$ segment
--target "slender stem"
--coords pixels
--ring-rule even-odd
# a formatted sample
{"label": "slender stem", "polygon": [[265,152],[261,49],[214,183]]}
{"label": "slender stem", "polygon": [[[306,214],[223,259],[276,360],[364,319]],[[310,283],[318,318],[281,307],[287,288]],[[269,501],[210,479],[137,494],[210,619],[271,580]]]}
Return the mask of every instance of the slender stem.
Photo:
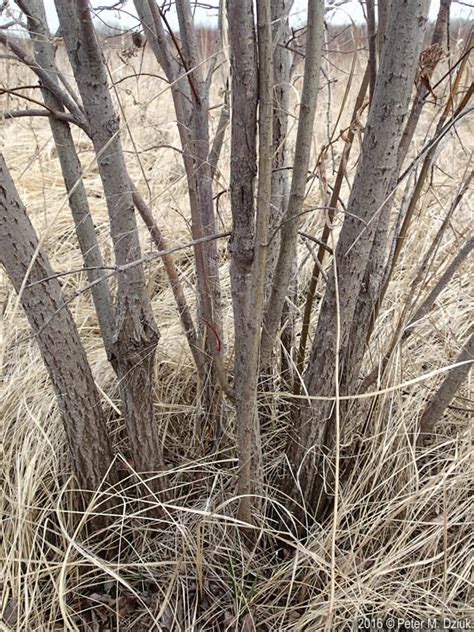
{"label": "slender stem", "polygon": [[340,161],[336,178],[329,205],[328,216],[321,237],[321,244],[318,250],[317,256],[306,297],[300,341],[297,358],[297,370],[293,387],[293,392],[298,395],[301,390],[301,377],[304,367],[305,356],[310,324],[311,314],[320,273],[327,249],[327,245],[335,212],[339,199],[341,189],[343,184],[355,134],[358,116],[363,104],[369,83],[370,67],[367,65],[356,100],[351,120],[351,125],[347,134],[347,141]]}
{"label": "slender stem", "polygon": [[241,496],[238,515],[240,520],[249,523],[253,522],[251,510],[253,505],[250,495],[255,489],[259,474],[261,456],[260,451],[260,430],[258,426],[257,401],[258,370],[260,334],[263,315],[264,289],[269,227],[271,195],[273,131],[273,67],[272,44],[271,11],[270,0],[257,0],[257,9],[259,73],[259,146],[257,208],[255,243],[255,256],[252,269],[251,296],[252,314],[248,316],[247,331],[249,338],[249,355],[247,359],[247,377],[245,387],[245,406],[238,421],[239,453],[239,472],[238,491]]}

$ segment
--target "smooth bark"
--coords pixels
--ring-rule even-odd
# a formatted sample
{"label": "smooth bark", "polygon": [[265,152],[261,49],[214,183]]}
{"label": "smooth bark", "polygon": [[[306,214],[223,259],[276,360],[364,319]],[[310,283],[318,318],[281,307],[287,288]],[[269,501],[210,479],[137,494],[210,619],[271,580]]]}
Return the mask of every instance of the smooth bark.
{"label": "smooth bark", "polygon": [[254,193],[257,168],[256,138],[257,128],[258,78],[255,20],[252,0],[243,0],[238,5],[231,0],[227,4],[231,71],[231,149],[230,182],[232,221],[232,233],[229,245],[231,259],[230,270],[234,324],[234,378],[235,400],[239,439],[239,449],[243,451],[240,478],[247,476],[246,484],[239,483],[244,489],[244,493],[249,493],[252,487],[251,474],[252,437],[246,438],[243,434],[244,423],[253,424],[253,416],[248,422],[244,419],[255,414],[252,406],[249,412],[247,399],[248,366],[252,345],[249,329],[252,320],[250,298],[255,245],[255,210]]}
{"label": "smooth bark", "polygon": [[290,283],[292,268],[296,258],[299,216],[302,211],[306,188],[307,176],[313,136],[313,128],[317,104],[323,35],[323,26],[324,4],[321,0],[312,0],[308,4],[307,38],[303,87],[301,100],[289,203],[281,230],[281,240],[279,254],[274,276],[274,282],[265,312],[261,346],[261,361],[262,367],[270,366],[274,346],[278,329],[280,325],[284,303]]}
{"label": "smooth bark", "polygon": [[[173,293],[178,310],[182,326],[199,375],[204,377],[204,361],[197,334],[189,307],[184,292],[177,268],[171,254],[164,254],[162,259]],[[169,248],[156,222],[150,209],[133,184],[131,182],[131,186],[133,193],[133,199],[135,206],[148,229],[151,237],[158,251],[165,251]]]}
{"label": "smooth bark", "polygon": [[374,91],[377,72],[377,36],[375,22],[375,5],[374,0],[366,0],[367,22],[368,37],[369,53],[369,101],[372,102]]}
{"label": "smooth bark", "polygon": [[[269,244],[267,254],[265,295],[267,300],[271,291],[280,245],[280,233],[278,227],[288,206],[291,170],[289,169],[290,155],[287,138],[289,130],[289,114],[291,83],[292,54],[287,45],[291,39],[292,33],[288,16],[295,0],[277,0],[272,2],[273,71],[274,75],[273,137],[272,196],[270,212],[270,234],[274,236]],[[295,306],[298,287],[297,273],[297,262],[295,258],[290,275],[288,296],[283,305],[282,315],[280,376],[284,384],[290,382],[292,371],[292,357],[295,341],[296,310]],[[262,367],[262,385],[268,389],[272,389],[272,367]]]}
{"label": "smooth bark", "polygon": [[0,30],[0,43],[5,45],[18,59],[32,70],[38,77],[44,86],[48,88],[51,92],[64,106],[71,114],[77,125],[85,129],[87,125],[84,114],[81,108],[67,90],[63,90],[56,81],[52,80],[49,73],[35,62],[21,46],[8,37],[6,33]]}
{"label": "smooth bark", "polygon": [[[245,329],[248,339],[247,344],[247,356],[239,356],[242,366],[238,367],[240,381],[237,414],[239,458],[239,469],[238,492],[241,497],[239,507],[239,519],[248,523],[253,522],[252,511],[253,502],[250,495],[256,491],[260,475],[260,432],[257,411],[257,395],[260,339],[263,314],[265,277],[271,201],[273,121],[273,70],[272,47],[271,11],[270,0],[257,0],[257,9],[259,80],[259,116],[258,123],[259,137],[258,184],[255,235],[250,285],[250,298],[246,318]],[[234,62],[252,63],[252,59],[243,55],[241,60],[236,59],[234,47]],[[249,22],[245,25],[247,38],[251,33],[251,26]],[[251,18],[251,5],[248,5],[247,19]],[[241,73],[244,68],[240,65]],[[238,209],[234,209],[235,216]]]}
{"label": "smooth bark", "polygon": [[[181,0],[176,4],[182,42],[178,42],[174,34],[170,33],[177,55],[173,54],[163,24],[164,18],[156,3],[151,0],[133,0],[148,40],[158,62],[162,67],[170,84],[181,142],[183,161],[187,179],[193,240],[197,240],[216,233],[216,224],[212,193],[212,158],[209,137],[209,84],[203,73],[198,54],[194,22],[189,0]],[[217,383],[226,393],[231,394],[223,366],[224,337],[222,327],[222,310],[217,246],[215,241],[197,243],[194,248],[199,301],[198,314],[202,347],[206,355],[205,375],[201,377],[201,399],[204,413],[213,415],[215,411],[214,403]]]}
{"label": "smooth bark", "polygon": [[[290,158],[287,138],[289,127],[289,112],[290,100],[292,51],[286,46],[291,38],[291,30],[289,22],[289,14],[295,0],[274,0],[271,5],[272,17],[273,73],[274,73],[273,140],[272,201],[271,199],[270,231],[272,235],[282,220],[288,204],[290,180]],[[266,289],[266,298],[270,294],[275,268],[277,262],[280,242],[279,230],[269,244],[267,258]]]}

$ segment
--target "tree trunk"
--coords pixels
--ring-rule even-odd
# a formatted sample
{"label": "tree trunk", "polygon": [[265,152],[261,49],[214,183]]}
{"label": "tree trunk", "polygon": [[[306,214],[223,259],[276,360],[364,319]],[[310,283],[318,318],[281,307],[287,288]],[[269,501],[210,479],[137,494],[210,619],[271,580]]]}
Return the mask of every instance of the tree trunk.
{"label": "tree trunk", "polygon": [[[120,141],[118,120],[111,99],[103,56],[97,41],[87,0],[55,0],[62,33],[70,61],[83,103],[95,151],[108,209],[116,264],[123,265],[142,258],[131,190]],[[139,472],[164,470],[161,444],[155,424],[153,406],[153,371],[155,351],[159,336],[147,296],[143,267],[140,263],[119,274],[116,307],[117,321],[114,353],[120,379],[125,418],[129,436],[134,466]],[[164,479],[159,479],[157,486],[164,484]]]}
{"label": "tree trunk", "polygon": [[[176,5],[180,27],[181,43],[175,42],[183,68],[170,49],[163,25],[163,19],[157,4],[149,0],[134,0],[136,9],[157,61],[162,67],[170,84],[177,120],[188,187],[193,239],[197,240],[216,232],[216,225],[212,194],[212,176],[208,121],[209,107],[209,83],[203,77],[198,58],[195,29],[189,0],[180,0]],[[204,375],[200,376],[202,401],[204,413],[214,416],[217,384],[228,393],[229,389],[223,368],[224,337],[222,327],[222,314],[217,245],[215,241],[197,244],[194,248],[199,301],[198,314],[202,344],[207,359]]]}
{"label": "tree trunk", "polygon": [[[369,335],[371,334],[378,312],[383,301],[393,272],[395,268],[417,204],[424,183],[433,163],[438,148],[436,144],[426,155],[412,195],[404,216],[400,213],[394,232],[394,237],[391,250],[384,268],[383,276],[380,280],[380,286],[377,290],[377,295],[373,302]],[[402,167],[405,160],[417,126],[426,97],[429,92],[426,82],[428,83],[439,59],[435,57],[436,61],[431,68],[423,71],[425,81],[419,81],[415,98],[402,138],[398,153],[398,163],[397,176]],[[449,18],[449,11],[451,0],[442,0],[431,42],[431,48],[436,47],[440,48]],[[446,107],[437,124],[435,134],[441,130],[448,116],[451,112],[451,107]],[[387,205],[386,213],[390,213],[391,203]],[[396,184],[396,177],[393,178],[392,189]],[[458,78],[462,67],[462,63],[458,71]],[[370,274],[370,269],[367,269],[366,276]]]}
{"label": "tree trunk", "polygon": [[[248,438],[244,430],[244,420],[250,416],[250,433],[254,432],[254,402],[248,402],[247,386],[249,381],[248,362],[252,349],[252,341],[249,329],[252,320],[251,297],[252,268],[255,248],[255,212],[254,189],[257,170],[256,143],[258,88],[257,55],[253,0],[242,0],[238,5],[230,0],[227,4],[229,33],[231,73],[232,78],[231,89],[231,155],[230,178],[232,221],[232,234],[229,245],[231,257],[230,271],[234,322],[234,384],[239,450],[242,454],[240,461],[239,486],[243,493],[250,493],[254,483],[251,479],[252,454],[256,440],[252,433]],[[242,475],[247,476],[247,483],[243,486]]]}
{"label": "tree trunk", "polygon": [[339,203],[340,194],[353,144],[358,119],[363,106],[369,82],[370,68],[368,63],[355,101],[351,119],[351,124],[347,133],[346,143],[340,159],[338,170],[329,202],[329,212],[321,236],[321,242],[317,254],[317,259],[314,266],[306,298],[298,352],[296,364],[297,372],[293,388],[294,394],[299,394],[301,390],[301,376],[303,372],[313,304],[320,275],[327,250],[327,246],[331,231],[331,226],[333,222],[336,208]]}
{"label": "tree trunk", "polygon": [[[112,298],[106,281],[96,283],[102,275],[103,262],[94,229],[82,176],[81,166],[77,155],[69,124],[50,116],[50,125],[58,154],[67,191],[69,195],[69,203],[76,226],[76,231],[92,291],[93,298],[104,343],[109,360],[113,358],[113,346],[115,319]],[[47,25],[43,0],[15,0],[18,5],[28,18],[30,36],[34,43],[35,60],[38,66],[49,75],[52,83],[58,84],[59,75],[55,62],[51,38]],[[163,261],[174,295],[184,332],[200,376],[204,377],[202,352],[199,346],[191,313],[187,304],[177,270],[171,255],[163,255]],[[134,204],[143,219],[158,250],[166,250],[167,246],[150,210],[131,181]],[[64,111],[63,103],[50,90],[42,85],[43,100],[55,113]]]}
{"label": "tree trunk", "polygon": [[419,434],[417,440],[417,444],[420,445],[426,441],[433,432],[435,426],[441,419],[446,409],[454,398],[458,390],[466,378],[472,366],[474,355],[474,334],[471,333],[455,363],[463,363],[449,371],[449,373],[425,410],[420,420]]}
{"label": "tree trunk", "polygon": [[[115,316],[111,294],[106,280],[96,283],[103,275],[103,261],[97,240],[83,181],[81,165],[76,150],[69,123],[50,117],[49,122],[59,159],[72,215],[74,220],[76,232],[89,282],[92,286],[91,291],[104,344],[109,360],[113,359],[113,345],[115,322]],[[52,82],[56,83],[60,89],[52,44],[47,24],[43,0],[15,0],[28,19],[28,29],[33,42],[35,60],[38,66],[48,73]],[[63,104],[47,87],[41,85],[44,104],[56,112],[64,112]]]}
{"label": "tree trunk", "polygon": [[17,192],[2,155],[0,153],[0,260],[20,299],[36,339],[58,400],[74,472],[81,487],[87,490],[96,490],[102,483],[112,462],[113,456],[108,439],[105,418],[101,407],[100,398],[75,323],[69,310],[65,305],[60,284],[53,271],[46,256],[39,247],[37,236]]}
{"label": "tree trunk", "polygon": [[[408,0],[394,4],[388,20],[386,44],[383,51],[374,91],[374,96],[367,123],[362,152],[348,204],[348,212],[343,225],[335,253],[338,279],[338,294],[334,272],[330,275],[322,305],[308,368],[305,377],[305,383],[310,395],[331,396],[334,391],[334,382],[349,371],[352,379],[345,380],[341,394],[348,394],[353,386],[351,368],[345,361],[350,345],[365,345],[366,330],[358,327],[359,316],[356,312],[357,299],[360,291],[365,292],[362,282],[369,258],[380,215],[397,165],[398,149],[407,112],[427,17],[429,0]],[[333,443],[333,402],[322,401],[317,404],[303,407],[292,436],[289,448],[290,463],[294,471],[301,465],[300,483],[309,507],[315,509],[324,493],[321,472],[316,472],[315,463],[321,464],[321,456]],[[335,375],[336,358],[334,352],[339,339],[341,375]],[[336,325],[336,308],[340,313],[340,329]],[[307,451],[313,451],[314,457],[307,455]],[[288,488],[294,489],[291,480]]]}
{"label": "tree trunk", "polygon": [[271,12],[269,0],[258,0],[257,7],[260,111],[259,116],[259,174],[256,215],[254,219],[253,184],[256,157],[255,124],[257,93],[256,59],[254,41],[254,23],[252,2],[246,2],[244,9],[228,4],[231,51],[233,117],[231,150],[233,154],[231,177],[233,227],[232,246],[232,281],[236,336],[235,381],[239,458],[238,492],[240,496],[239,519],[248,523],[253,522],[252,511],[253,502],[250,496],[257,490],[261,474],[260,432],[257,410],[257,396],[259,356],[259,346],[263,313],[265,276],[271,199],[273,87]]}
{"label": "tree trunk", "polygon": [[308,15],[307,40],[303,88],[301,100],[291,187],[288,207],[281,230],[281,243],[271,293],[265,311],[261,348],[261,364],[263,368],[270,366],[276,335],[281,322],[283,307],[290,283],[292,267],[296,258],[299,221],[305,195],[308,169],[313,135],[313,129],[317,103],[323,35],[323,25],[324,3],[320,0],[315,0],[308,3]]}
{"label": "tree trunk", "polygon": [[[289,21],[289,13],[293,4],[294,0],[274,0],[271,7],[272,13],[272,34],[274,85],[273,128],[273,150],[272,193],[270,223],[271,236],[282,220],[288,204],[290,176],[287,136],[288,132],[292,52],[285,46],[291,40],[291,31]],[[266,298],[269,297],[279,250],[280,238],[279,230],[275,235],[268,247],[266,282]]]}
{"label": "tree trunk", "polygon": [[[266,274],[266,288],[265,293],[267,300],[270,294],[279,253],[280,239],[279,227],[288,205],[290,179],[288,143],[287,142],[290,100],[292,53],[287,46],[292,34],[288,17],[295,0],[277,0],[272,3],[272,32],[274,85],[273,126],[273,145],[272,196],[270,212],[270,233],[273,237],[268,247]],[[298,289],[297,272],[297,262],[295,258],[291,271],[287,299],[284,303],[282,311],[281,353],[280,372],[282,384],[290,388],[292,369],[292,356],[295,340],[296,311],[294,305]],[[262,380],[265,388],[272,388],[272,367],[262,367]]]}

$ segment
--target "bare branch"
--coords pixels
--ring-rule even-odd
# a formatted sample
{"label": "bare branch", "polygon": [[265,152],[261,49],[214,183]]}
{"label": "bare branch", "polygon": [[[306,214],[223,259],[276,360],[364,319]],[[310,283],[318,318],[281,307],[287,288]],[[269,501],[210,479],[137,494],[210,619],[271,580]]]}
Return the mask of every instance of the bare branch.
{"label": "bare branch", "polygon": [[300,107],[292,181],[288,208],[284,219],[286,223],[282,229],[280,250],[271,293],[266,307],[262,335],[261,348],[262,366],[269,366],[277,331],[280,324],[283,307],[290,280],[292,266],[296,256],[298,225],[297,219],[302,208],[306,186],[306,175],[308,171],[317,101],[323,38],[323,27],[324,3],[318,0],[308,2],[308,13],[307,42],[303,88]]}
{"label": "bare branch", "polygon": [[86,122],[83,114],[74,101],[67,93],[60,89],[56,83],[51,80],[49,73],[33,61],[21,47],[14,42],[4,33],[0,32],[0,42],[7,48],[21,61],[30,68],[31,68],[41,81],[70,112],[75,118],[79,126],[86,130]]}
{"label": "bare branch", "polygon": [[0,112],[0,117],[8,119],[31,117],[48,117],[72,124],[78,125],[78,123],[74,116],[66,112],[54,111],[53,109],[37,109],[15,110],[4,112]]}
{"label": "bare branch", "polygon": [[248,356],[244,365],[246,374],[242,387],[240,406],[238,412],[239,466],[238,493],[241,497],[239,505],[239,519],[249,524],[253,523],[251,494],[255,491],[256,485],[260,477],[261,460],[260,437],[257,410],[257,395],[259,359],[259,346],[263,316],[265,276],[271,201],[273,122],[273,70],[271,13],[270,0],[257,0],[258,49],[259,69],[259,137],[258,184],[254,251],[249,304],[252,308],[252,314],[248,314],[247,334],[249,337]]}

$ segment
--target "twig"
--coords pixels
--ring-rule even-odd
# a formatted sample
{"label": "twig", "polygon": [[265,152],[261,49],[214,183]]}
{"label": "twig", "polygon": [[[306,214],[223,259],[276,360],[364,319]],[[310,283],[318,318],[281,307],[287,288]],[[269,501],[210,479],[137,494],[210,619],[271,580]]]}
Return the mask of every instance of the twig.
{"label": "twig", "polygon": [[325,250],[331,255],[333,255],[333,249],[321,240],[307,233],[302,231],[298,231],[299,235],[300,235],[305,238],[310,240],[317,244]]}

